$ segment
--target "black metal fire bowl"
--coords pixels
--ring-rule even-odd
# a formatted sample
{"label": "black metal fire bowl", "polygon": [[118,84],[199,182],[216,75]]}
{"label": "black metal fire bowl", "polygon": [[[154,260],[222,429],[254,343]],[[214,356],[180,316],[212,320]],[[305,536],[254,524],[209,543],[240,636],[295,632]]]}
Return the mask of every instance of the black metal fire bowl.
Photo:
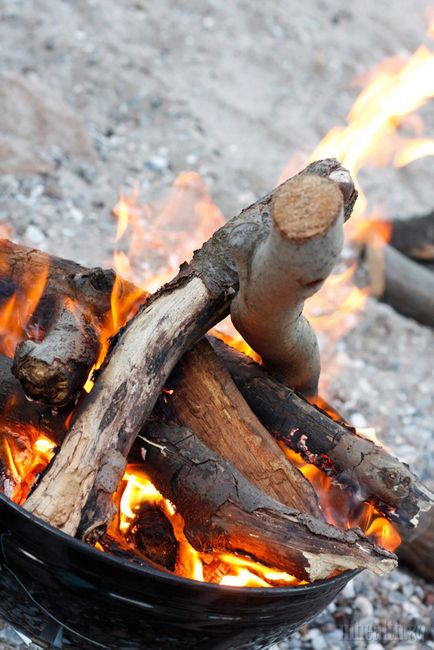
{"label": "black metal fire bowl", "polygon": [[306,586],[275,588],[235,588],[197,582],[135,565],[101,552],[64,534],[34,517],[0,494],[0,615],[18,629],[46,647],[79,649],[108,648],[112,650],[174,649],[181,650],[209,649],[222,650],[261,649],[279,641],[316,616],[358,572],[348,571],[336,577]]}

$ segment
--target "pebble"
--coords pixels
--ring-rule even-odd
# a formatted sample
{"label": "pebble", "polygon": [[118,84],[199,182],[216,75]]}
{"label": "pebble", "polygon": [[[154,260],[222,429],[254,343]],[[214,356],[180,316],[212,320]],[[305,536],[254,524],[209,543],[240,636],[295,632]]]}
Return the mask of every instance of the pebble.
{"label": "pebble", "polygon": [[24,233],[24,238],[29,242],[34,244],[38,244],[42,243],[45,239],[45,235],[38,227],[33,224],[29,224],[26,229]]}
{"label": "pebble", "polygon": [[148,159],[145,164],[148,169],[157,173],[161,173],[165,171],[168,167],[169,163],[168,159],[164,156],[160,155],[155,155]]}
{"label": "pebble", "polygon": [[374,613],[374,609],[372,603],[365,596],[358,595],[354,602],[354,608],[359,610],[363,617],[372,617]]}

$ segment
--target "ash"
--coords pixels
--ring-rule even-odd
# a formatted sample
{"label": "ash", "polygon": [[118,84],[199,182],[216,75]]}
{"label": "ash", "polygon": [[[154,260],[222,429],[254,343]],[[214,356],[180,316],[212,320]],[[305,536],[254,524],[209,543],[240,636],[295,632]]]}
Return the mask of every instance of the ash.
{"label": "ash", "polygon": [[[367,1],[312,0],[308,3],[191,1],[185,3],[105,0],[76,1],[58,0],[1,0],[0,27],[3,60],[0,88],[0,221],[12,228],[14,240],[90,265],[110,263],[116,226],[110,212],[122,187],[128,190],[137,180],[141,198],[148,200],[165,194],[179,171],[195,170],[204,177],[217,205],[228,217],[273,187],[289,158],[302,147],[309,152],[332,126],[342,123],[357,93],[351,81],[387,56],[412,53],[425,38],[425,1],[396,0],[393,4]],[[434,487],[434,333],[370,299],[360,322],[328,354],[323,379],[326,396],[358,426],[375,426],[381,441]],[[272,650],[308,648],[316,650],[403,648],[410,650],[434,648],[434,587],[402,569],[380,579],[365,573],[348,585],[335,602],[312,623]],[[371,170],[361,177],[370,202],[380,201],[392,216],[405,216],[433,208],[434,159],[428,158],[397,171]],[[0,649],[29,647],[6,625],[0,632]],[[423,110],[428,134],[433,136],[434,112],[429,106]]]}

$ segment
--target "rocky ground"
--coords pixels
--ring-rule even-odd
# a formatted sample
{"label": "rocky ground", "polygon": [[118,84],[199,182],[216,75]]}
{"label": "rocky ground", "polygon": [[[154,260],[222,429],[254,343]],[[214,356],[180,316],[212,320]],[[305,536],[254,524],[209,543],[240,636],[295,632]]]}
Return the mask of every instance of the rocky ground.
{"label": "rocky ground", "polygon": [[[151,3],[138,0],[1,0],[0,9],[1,68],[0,99],[0,221],[16,240],[93,266],[111,260],[115,228],[111,212],[120,190],[137,184],[143,201],[166,195],[178,172],[191,169],[202,174],[217,205],[228,217],[274,186],[288,159],[299,149],[310,151],[331,126],[342,123],[356,94],[352,79],[388,56],[410,54],[425,37],[425,0],[395,2],[316,0],[298,5],[284,1],[223,3],[215,0],[174,3],[167,0]],[[360,322],[339,341],[323,387],[328,397],[360,427],[364,423],[377,427],[381,440],[428,481],[434,481],[434,415],[433,332],[370,300]],[[399,569],[384,580],[361,574],[317,620],[279,646],[279,650],[303,648],[317,650],[403,648],[410,650],[434,648],[434,586]],[[431,157],[398,171],[373,170],[363,175],[364,187],[371,202],[382,201],[391,215],[407,215],[433,207],[434,162]],[[1,633],[4,648],[20,647],[22,642],[8,626]],[[433,112],[427,109],[427,131],[434,134]]]}

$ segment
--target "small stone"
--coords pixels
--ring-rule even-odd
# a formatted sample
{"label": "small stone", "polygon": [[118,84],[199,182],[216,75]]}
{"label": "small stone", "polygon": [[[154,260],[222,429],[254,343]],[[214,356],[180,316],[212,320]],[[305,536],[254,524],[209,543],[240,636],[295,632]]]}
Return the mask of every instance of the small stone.
{"label": "small stone", "polygon": [[312,639],[311,640],[311,646],[313,650],[326,650],[327,648],[327,642],[322,635],[319,635]]}
{"label": "small stone", "polygon": [[169,165],[169,161],[165,156],[159,155],[155,155],[146,161],[145,165],[152,171],[159,173],[161,173],[167,169]]}
{"label": "small stone", "polygon": [[360,413],[353,413],[350,417],[351,424],[355,427],[358,428],[366,428],[368,424],[366,418]]}
{"label": "small stone", "polygon": [[354,608],[359,610],[363,617],[372,617],[374,613],[374,609],[372,603],[366,597],[359,595],[354,602]]}
{"label": "small stone", "polygon": [[33,224],[29,224],[26,229],[24,233],[24,238],[29,242],[36,244],[42,243],[45,239],[45,235],[37,226]]}

